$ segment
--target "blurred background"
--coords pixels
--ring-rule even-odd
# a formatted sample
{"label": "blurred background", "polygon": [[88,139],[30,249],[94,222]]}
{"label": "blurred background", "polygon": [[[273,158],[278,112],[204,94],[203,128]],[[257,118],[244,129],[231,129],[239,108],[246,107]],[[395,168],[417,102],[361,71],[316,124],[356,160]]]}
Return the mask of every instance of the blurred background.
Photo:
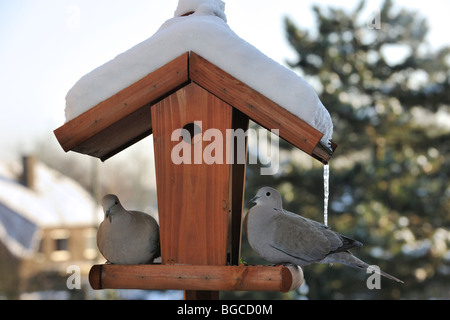
{"label": "blurred background", "polygon": [[[332,117],[335,128],[333,139],[339,146],[330,164],[329,224],[334,230],[363,242],[365,246],[352,252],[362,259],[405,281],[403,286],[382,278],[381,290],[369,290],[366,285],[367,273],[340,266],[315,265],[304,267],[306,281],[298,290],[285,294],[258,292],[222,292],[223,299],[450,299],[450,143],[450,45],[446,15],[450,10],[450,1],[367,0],[313,1],[281,0],[227,0],[226,5],[227,22],[237,34],[270,57],[301,75],[315,88]],[[95,1],[79,0],[4,1],[0,2],[0,256],[0,299],[182,299],[182,292],[129,291],[119,290],[91,291],[86,275],[92,264],[105,262],[96,250],[95,231],[103,216],[98,200],[106,193],[117,193],[126,208],[157,214],[152,137],[143,140],[103,163],[87,156],[63,152],[52,131],[64,124],[65,95],[80,77],[155,33],[162,23],[173,16],[178,0]],[[280,170],[275,176],[260,176],[259,165],[247,165],[245,200],[251,199],[259,187],[269,185],[281,191],[286,209],[323,222],[323,165],[280,140]],[[244,234],[241,258],[251,264],[266,264],[249,248]],[[80,289],[69,290],[67,283],[73,265],[78,266],[81,274]]]}

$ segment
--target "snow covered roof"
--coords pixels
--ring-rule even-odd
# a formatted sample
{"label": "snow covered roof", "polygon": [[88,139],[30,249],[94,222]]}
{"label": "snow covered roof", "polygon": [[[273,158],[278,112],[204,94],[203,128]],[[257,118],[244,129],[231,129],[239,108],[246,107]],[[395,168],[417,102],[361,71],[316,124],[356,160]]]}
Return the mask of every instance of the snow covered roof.
{"label": "snow covered roof", "polygon": [[[175,17],[165,22],[153,36],[125,52],[81,78],[68,93],[66,97],[66,122],[71,120],[178,57],[187,51],[194,51],[215,65],[295,115],[323,133],[322,143],[328,147],[332,135],[333,127],[330,115],[319,99],[316,93],[306,81],[290,70],[274,61],[235,34],[226,23],[223,1],[217,0],[180,0]],[[187,16],[182,15],[194,12]]]}
{"label": "snow covered roof", "polygon": [[36,162],[34,171],[36,175],[34,188],[30,189],[16,180],[18,168],[15,164],[0,164],[0,240],[16,255],[23,256],[33,252],[37,247],[41,229],[55,227],[90,226],[97,225],[103,216],[102,210],[95,202],[88,192],[81,187],[78,183],[41,163]]}

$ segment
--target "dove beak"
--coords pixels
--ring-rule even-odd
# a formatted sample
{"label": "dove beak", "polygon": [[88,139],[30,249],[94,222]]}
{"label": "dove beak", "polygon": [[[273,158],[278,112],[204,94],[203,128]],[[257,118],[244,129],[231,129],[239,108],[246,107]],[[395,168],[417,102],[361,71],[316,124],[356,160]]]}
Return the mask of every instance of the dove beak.
{"label": "dove beak", "polygon": [[109,208],[107,211],[106,209],[105,215],[105,219],[108,219],[108,217],[111,223],[111,213]]}
{"label": "dove beak", "polygon": [[256,200],[260,198],[260,196],[256,196],[254,197],[247,203],[252,204],[256,204]]}

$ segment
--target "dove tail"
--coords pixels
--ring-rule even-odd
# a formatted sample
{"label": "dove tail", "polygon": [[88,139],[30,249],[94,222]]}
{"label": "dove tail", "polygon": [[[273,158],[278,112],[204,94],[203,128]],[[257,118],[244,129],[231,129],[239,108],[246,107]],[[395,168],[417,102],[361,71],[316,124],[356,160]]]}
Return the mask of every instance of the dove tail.
{"label": "dove tail", "polygon": [[387,278],[400,283],[404,283],[403,281],[383,271],[378,268],[373,268],[369,265],[363,261],[353,255],[348,251],[346,252],[341,252],[328,255],[325,259],[320,262],[325,263],[338,263],[343,264],[347,266],[359,269],[369,270]]}
{"label": "dove tail", "polygon": [[385,272],[378,268],[371,268],[369,265],[370,270],[387,278],[400,283],[404,283],[405,282]]}

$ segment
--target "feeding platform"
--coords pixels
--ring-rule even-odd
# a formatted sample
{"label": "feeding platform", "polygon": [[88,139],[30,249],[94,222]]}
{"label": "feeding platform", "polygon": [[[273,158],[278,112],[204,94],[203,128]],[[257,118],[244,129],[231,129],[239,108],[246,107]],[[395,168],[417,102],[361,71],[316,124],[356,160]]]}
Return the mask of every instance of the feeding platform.
{"label": "feeding platform", "polygon": [[[219,290],[239,290],[288,291],[299,287],[304,279],[301,269],[296,267],[244,266],[240,264],[240,252],[246,164],[229,159],[221,163],[175,164],[171,156],[174,148],[181,143],[186,143],[189,148],[203,150],[208,147],[204,141],[173,141],[172,133],[182,128],[190,128],[198,121],[202,121],[201,132],[214,129],[227,138],[231,130],[248,129],[250,119],[267,129],[278,129],[280,137],[323,163],[328,163],[334,151],[335,145],[331,149],[321,143],[322,133],[246,84],[227,73],[193,51],[187,52],[68,122],[54,132],[63,149],[93,156],[104,161],[147,136],[153,133],[162,265],[96,265],[91,269],[90,282],[94,289],[111,288],[171,289],[185,290],[187,299],[204,298],[217,298]],[[234,158],[240,152],[247,156],[247,138],[245,144],[223,144],[217,152]]]}
{"label": "feeding platform", "polygon": [[191,265],[118,265],[106,264],[93,266],[89,275],[90,284],[95,289],[139,289],[178,290],[208,291],[212,288],[217,291],[270,291],[287,292],[297,289],[303,281],[303,273],[301,268],[294,266],[213,266]]}

